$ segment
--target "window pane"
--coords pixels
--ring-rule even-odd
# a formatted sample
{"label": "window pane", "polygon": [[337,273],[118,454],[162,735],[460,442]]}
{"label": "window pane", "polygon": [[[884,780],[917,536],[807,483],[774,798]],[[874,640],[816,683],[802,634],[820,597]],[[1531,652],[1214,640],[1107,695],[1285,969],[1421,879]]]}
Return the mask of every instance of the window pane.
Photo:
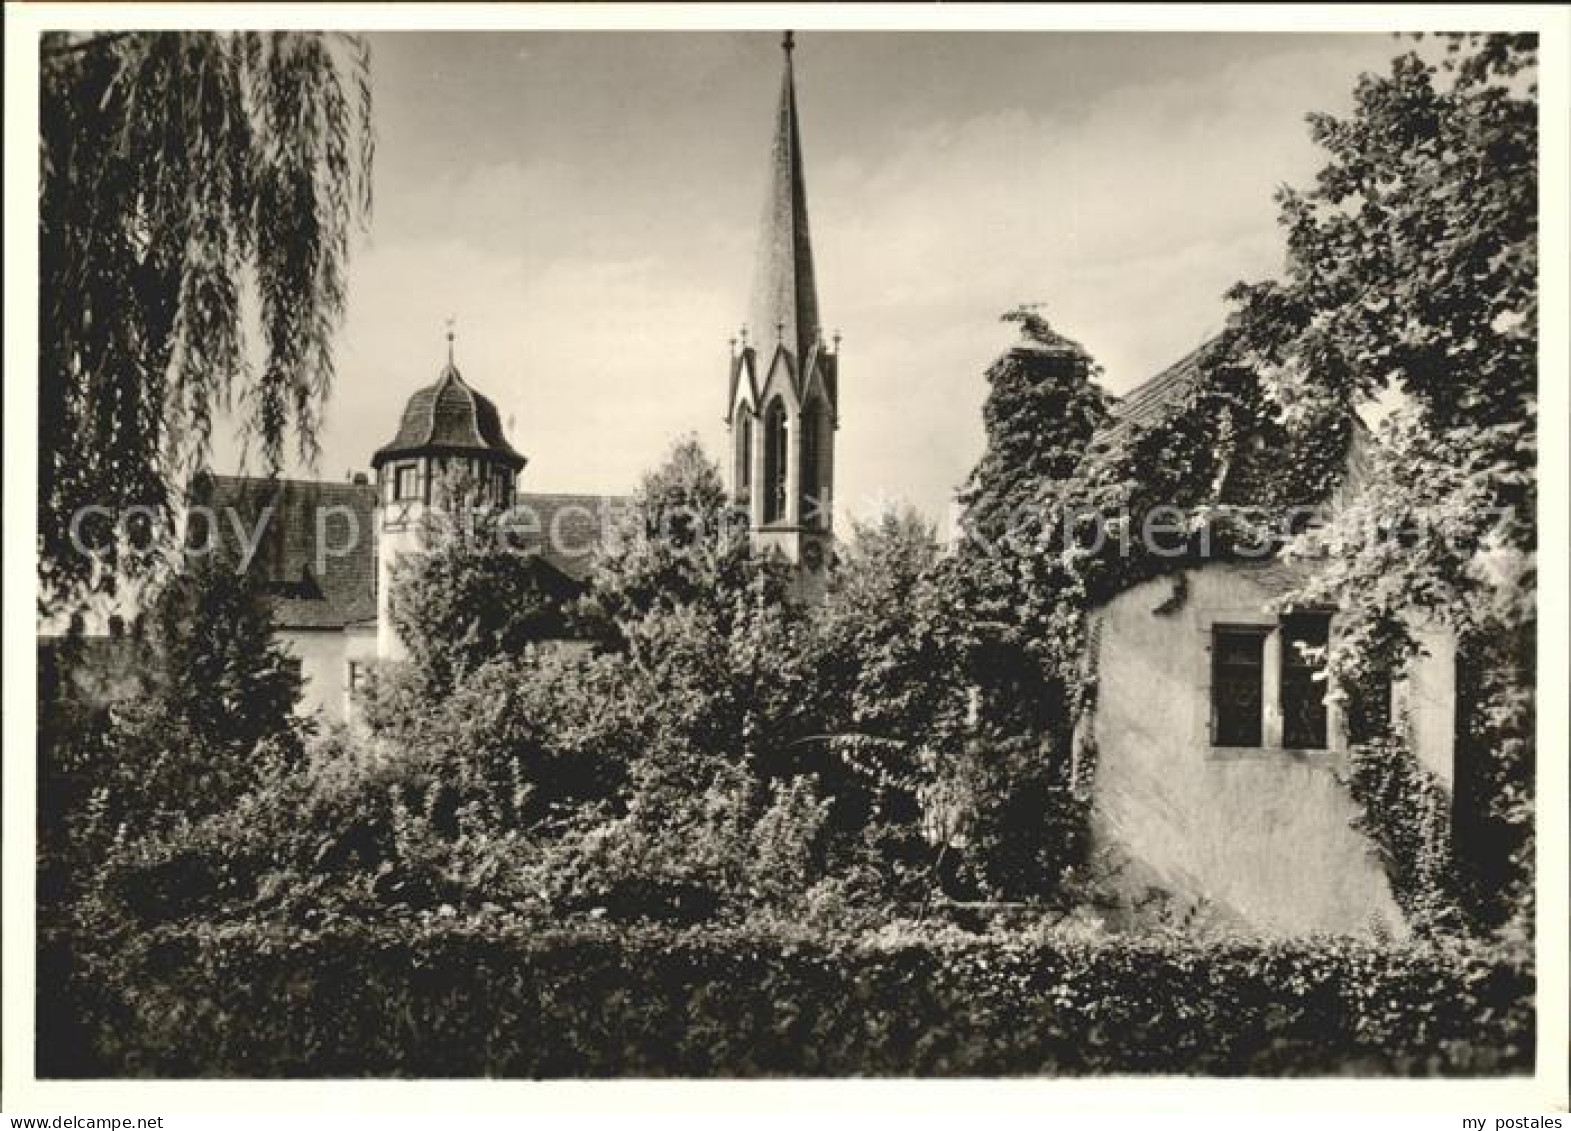
{"label": "window pane", "polygon": [[764,482],[762,486],[765,493],[764,518],[765,522],[776,522],[784,518],[786,510],[785,487],[787,471],[787,435],[784,411],[777,400],[766,413],[764,434],[765,452]]}
{"label": "window pane", "polygon": [[1303,647],[1325,648],[1329,637],[1329,617],[1325,615],[1297,615],[1284,618],[1282,627],[1281,682],[1284,745],[1291,748],[1324,749],[1327,745],[1327,713],[1325,701],[1326,682],[1316,677],[1323,671],[1323,658],[1311,659],[1304,654]]}
{"label": "window pane", "polygon": [[741,420],[740,425],[739,465],[737,471],[737,480],[740,491],[745,492],[751,487],[752,442],[752,427],[750,419],[744,415]]}
{"label": "window pane", "polygon": [[809,405],[802,418],[802,516],[806,525],[816,525],[820,500],[819,466],[820,415],[816,401]]}
{"label": "window pane", "polygon": [[1213,744],[1219,746],[1259,747],[1262,743],[1262,692],[1264,631],[1253,628],[1216,628],[1213,639],[1212,705],[1213,709]]}

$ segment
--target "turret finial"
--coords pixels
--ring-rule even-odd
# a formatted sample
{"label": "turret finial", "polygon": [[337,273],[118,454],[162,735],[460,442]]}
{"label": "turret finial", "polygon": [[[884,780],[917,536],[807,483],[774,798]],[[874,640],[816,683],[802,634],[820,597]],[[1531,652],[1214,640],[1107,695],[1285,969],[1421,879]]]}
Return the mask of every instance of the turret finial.
{"label": "turret finial", "polygon": [[446,337],[448,348],[448,364],[451,368],[454,364],[455,317],[450,315],[446,320]]}
{"label": "turret finial", "polygon": [[783,51],[788,55],[794,50],[794,36],[792,30],[786,30],[783,35],[782,46]]}

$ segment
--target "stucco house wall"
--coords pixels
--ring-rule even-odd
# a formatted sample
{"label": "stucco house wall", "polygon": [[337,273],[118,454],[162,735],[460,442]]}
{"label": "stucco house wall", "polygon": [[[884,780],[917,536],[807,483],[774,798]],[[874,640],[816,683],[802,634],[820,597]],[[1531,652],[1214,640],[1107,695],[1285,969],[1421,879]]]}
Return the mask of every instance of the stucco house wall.
{"label": "stucco house wall", "polygon": [[[1093,835],[1098,847],[1132,865],[1127,871],[1188,901],[1209,904],[1227,918],[1267,935],[1404,933],[1406,928],[1372,844],[1351,826],[1355,807],[1341,779],[1347,768],[1345,731],[1334,702],[1328,705],[1328,748],[1324,750],[1282,749],[1279,706],[1266,678],[1264,744],[1257,748],[1217,748],[1211,742],[1211,644],[1214,625],[1276,625],[1268,604],[1294,580],[1277,564],[1216,563],[1184,573],[1185,593],[1172,577],[1149,581],[1120,595],[1098,610],[1095,653],[1099,692],[1089,731],[1095,742]],[[1452,658],[1449,639],[1430,632],[1431,653],[1415,662],[1406,687],[1393,697],[1412,711],[1412,736],[1418,757],[1450,781]],[[1280,633],[1272,632],[1264,646],[1267,672],[1280,654]]]}
{"label": "stucco house wall", "polygon": [[375,621],[366,625],[337,629],[279,628],[277,638],[300,661],[303,683],[301,699],[296,711],[302,715],[314,715],[329,723],[346,722],[351,715],[349,690],[349,666],[351,662],[369,665],[377,656],[377,633]]}

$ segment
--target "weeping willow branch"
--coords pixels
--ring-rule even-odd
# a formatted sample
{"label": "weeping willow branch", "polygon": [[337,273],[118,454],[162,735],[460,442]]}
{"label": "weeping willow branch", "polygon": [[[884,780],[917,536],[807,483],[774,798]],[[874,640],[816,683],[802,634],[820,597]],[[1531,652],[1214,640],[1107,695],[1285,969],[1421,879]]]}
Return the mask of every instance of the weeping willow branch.
{"label": "weeping willow branch", "polygon": [[[208,454],[215,419],[235,410],[241,431],[269,474],[280,471],[290,445],[309,462],[334,375],[333,340],[345,312],[351,234],[369,218],[373,148],[368,50],[359,37],[313,33],[114,32],[84,37],[46,36],[41,86],[39,532],[41,612],[65,611],[156,566],[173,524],[149,520],[146,538],[73,536],[72,520],[89,508],[104,508],[111,528],[127,512],[166,516]],[[254,335],[260,335],[259,367],[250,363]]]}

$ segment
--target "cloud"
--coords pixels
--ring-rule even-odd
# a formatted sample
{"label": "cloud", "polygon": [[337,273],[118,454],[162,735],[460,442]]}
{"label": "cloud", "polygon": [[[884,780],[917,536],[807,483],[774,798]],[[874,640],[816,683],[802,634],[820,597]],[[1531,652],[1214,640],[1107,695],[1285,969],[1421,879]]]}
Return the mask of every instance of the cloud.
{"label": "cloud", "polygon": [[[1013,334],[997,317],[1020,301],[1044,301],[1049,319],[1094,352],[1115,392],[1132,388],[1221,327],[1230,283],[1275,272],[1283,254],[1271,193],[1280,182],[1306,182],[1318,162],[1302,121],[1306,110],[1344,108],[1357,66],[1391,50],[1382,40],[1315,41],[1235,54],[1233,62],[1155,81],[1124,77],[1072,101],[1024,106],[1005,89],[969,98],[965,112],[937,109],[823,148],[837,123],[806,119],[812,221],[825,327],[845,330],[837,482],[843,511],[902,496],[938,518],[981,450],[984,370]],[[694,64],[663,86],[648,79],[646,104],[611,96],[593,112],[573,108],[573,149],[547,145],[494,107],[478,140],[451,133],[463,119],[438,114],[382,141],[376,240],[357,257],[321,473],[363,465],[392,432],[407,395],[435,378],[443,358],[444,319],[458,315],[460,368],[516,422],[514,443],[530,457],[526,490],[628,491],[677,435],[693,430],[719,455],[727,338],[745,316],[765,153],[765,121],[747,125],[744,140],[718,147],[699,130],[729,82],[722,43],[674,38]],[[586,78],[569,73],[548,99],[591,97]],[[559,42],[541,40],[535,64],[564,67]]]}
{"label": "cloud", "polygon": [[1203,80],[1122,87],[1078,119],[1014,108],[908,131],[882,162],[844,160],[831,164],[811,187],[825,311],[847,327],[844,426],[838,439],[843,503],[892,492],[913,498],[936,517],[982,448],[983,369],[1010,341],[997,316],[1021,301],[1043,301],[1051,320],[1090,349],[1104,365],[1109,388],[1122,392],[1154,374],[1220,328],[1228,310],[1222,295],[1234,281],[1276,273],[1284,252],[1271,193],[1281,181],[1307,179],[1316,161],[1301,120],[1323,94],[1325,59],[1313,52],[1239,63]]}

